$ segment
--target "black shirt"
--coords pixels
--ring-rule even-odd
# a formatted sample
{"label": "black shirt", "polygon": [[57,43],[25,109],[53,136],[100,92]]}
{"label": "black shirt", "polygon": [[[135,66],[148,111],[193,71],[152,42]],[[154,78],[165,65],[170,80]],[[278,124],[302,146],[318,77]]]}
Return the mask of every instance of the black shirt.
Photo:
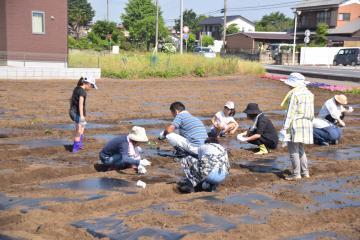
{"label": "black shirt", "polygon": [[253,134],[259,134],[264,138],[272,142],[276,145],[277,145],[278,141],[278,135],[276,130],[270,119],[269,119],[263,114],[261,114],[258,119],[258,121],[256,127],[258,127],[254,130]]}
{"label": "black shirt", "polygon": [[70,108],[72,109],[76,109],[77,114],[80,115],[79,104],[79,102],[80,96],[84,97],[83,108],[83,112],[84,116],[86,116],[86,112],[85,105],[87,93],[86,92],[82,87],[76,87],[73,91],[72,97],[70,103]]}

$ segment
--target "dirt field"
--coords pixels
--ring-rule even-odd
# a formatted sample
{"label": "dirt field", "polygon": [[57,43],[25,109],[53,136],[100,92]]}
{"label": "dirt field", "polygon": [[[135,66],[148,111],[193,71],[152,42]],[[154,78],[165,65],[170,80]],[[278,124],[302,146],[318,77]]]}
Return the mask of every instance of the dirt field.
{"label": "dirt field", "polygon": [[[169,106],[173,101],[182,101],[190,112],[199,117],[209,126],[210,118],[229,99],[235,101],[238,112],[242,111],[248,102],[257,102],[279,129],[285,115],[278,106],[289,88],[279,82],[248,76],[232,76],[230,77],[202,79],[120,80],[104,79],[99,81],[99,90],[90,92],[87,102],[88,124],[85,136],[85,149],[77,154],[70,153],[72,124],[68,116],[69,99],[76,81],[0,81],[0,239],[161,239],[352,239],[360,239],[360,96],[350,96],[349,101],[356,111],[345,118],[347,126],[343,131],[344,136],[339,145],[329,147],[309,146],[305,149],[311,162],[310,169],[311,178],[295,182],[287,182],[281,178],[291,168],[286,149],[280,148],[266,156],[254,156],[251,150],[253,146],[239,143],[231,136],[220,140],[230,150],[232,173],[216,192],[182,195],[176,192],[175,183],[182,175],[180,166],[170,158],[157,156],[154,144],[159,131],[171,121]],[[98,173],[92,168],[104,143],[115,135],[127,133],[132,125],[140,125],[145,127],[154,145],[144,145],[145,155],[153,163],[146,176],[138,176],[132,171]],[[315,96],[317,110],[333,93],[316,89],[311,89]],[[243,131],[250,124],[241,113],[236,117]],[[137,188],[135,184],[138,179],[147,183],[146,189]],[[157,143],[161,149],[170,149],[166,143]]]}

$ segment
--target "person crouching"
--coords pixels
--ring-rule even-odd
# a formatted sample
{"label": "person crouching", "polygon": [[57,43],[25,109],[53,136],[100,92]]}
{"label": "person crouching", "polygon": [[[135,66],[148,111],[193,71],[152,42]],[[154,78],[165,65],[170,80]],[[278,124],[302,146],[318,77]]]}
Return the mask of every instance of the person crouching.
{"label": "person crouching", "polygon": [[101,163],[94,164],[94,167],[97,171],[102,172],[113,170],[123,170],[128,168],[132,168],[136,170],[139,174],[144,174],[147,172],[145,168],[146,166],[150,166],[152,163],[145,159],[141,159],[140,153],[141,151],[140,144],[148,142],[148,138],[146,132],[144,128],[136,126],[134,126],[131,130],[128,135],[121,135],[112,139],[107,143],[99,154],[99,156]]}
{"label": "person crouching", "polygon": [[254,103],[249,103],[244,111],[247,115],[247,118],[253,121],[254,123],[249,129],[249,130],[242,133],[237,136],[238,140],[259,146],[259,151],[255,153],[259,155],[268,153],[270,149],[276,149],[278,142],[278,135],[276,130],[270,119],[265,116],[263,112],[260,111],[258,104]]}
{"label": "person crouching", "polygon": [[230,166],[226,149],[217,142],[219,141],[215,138],[208,138],[205,142],[205,144],[201,145],[198,150],[198,159],[191,156],[188,156],[180,159],[181,164],[185,174],[186,178],[179,182],[177,188],[182,193],[189,193],[197,191],[215,191],[218,185],[225,180],[226,176],[229,174]]}

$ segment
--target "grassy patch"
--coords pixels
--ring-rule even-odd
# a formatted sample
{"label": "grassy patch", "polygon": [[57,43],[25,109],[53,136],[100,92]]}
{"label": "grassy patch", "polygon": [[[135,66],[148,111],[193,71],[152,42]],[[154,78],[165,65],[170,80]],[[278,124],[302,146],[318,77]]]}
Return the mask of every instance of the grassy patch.
{"label": "grassy patch", "polygon": [[224,58],[218,57],[211,60],[199,55],[191,54],[178,55],[160,54],[155,59],[148,53],[126,53],[118,55],[100,55],[95,53],[75,52],[69,54],[69,67],[100,67],[102,70],[102,75],[106,77],[126,79],[149,78],[154,77],[167,78],[185,76],[197,76],[201,77],[208,76],[217,76],[231,74],[260,74],[264,73],[263,65],[253,62],[244,61],[233,58]]}

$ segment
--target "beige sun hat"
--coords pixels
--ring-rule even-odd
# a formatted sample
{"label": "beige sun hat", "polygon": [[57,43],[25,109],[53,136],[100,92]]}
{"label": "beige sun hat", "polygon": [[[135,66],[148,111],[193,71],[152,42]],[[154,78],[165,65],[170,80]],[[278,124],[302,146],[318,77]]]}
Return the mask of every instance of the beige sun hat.
{"label": "beige sun hat", "polygon": [[235,106],[234,102],[230,101],[227,101],[224,106],[231,110],[235,108]]}
{"label": "beige sun hat", "polygon": [[337,102],[343,105],[346,105],[348,103],[347,98],[345,95],[341,94],[342,95],[335,95],[335,97],[334,97]]}
{"label": "beige sun hat", "polygon": [[137,126],[134,126],[130,131],[128,136],[129,138],[130,139],[137,142],[147,142],[149,141],[147,136],[146,133],[145,128]]}

